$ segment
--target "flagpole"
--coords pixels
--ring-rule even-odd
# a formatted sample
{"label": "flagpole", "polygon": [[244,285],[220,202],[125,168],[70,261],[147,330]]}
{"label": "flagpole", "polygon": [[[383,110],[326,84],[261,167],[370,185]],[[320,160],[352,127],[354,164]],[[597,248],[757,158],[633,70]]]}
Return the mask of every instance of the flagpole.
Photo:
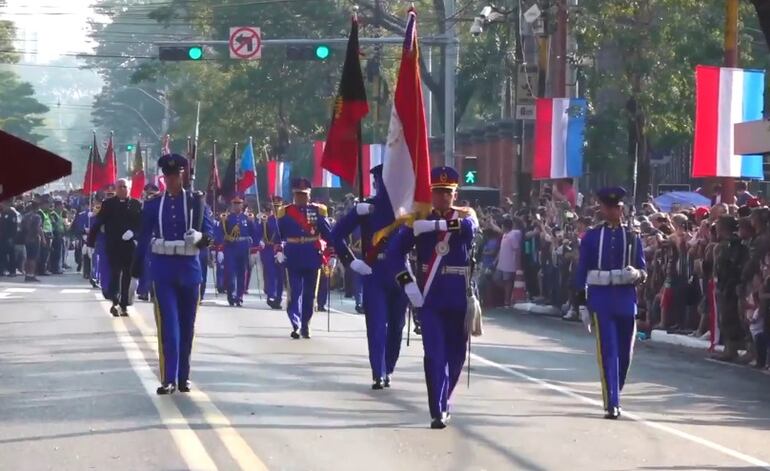
{"label": "flagpole", "polygon": [[359,201],[363,201],[364,197],[364,189],[363,174],[364,176],[363,167],[363,152],[362,133],[362,129],[361,120],[358,123],[357,131],[358,149],[357,168],[359,192]]}
{"label": "flagpole", "polygon": [[191,162],[190,178],[190,182],[191,190],[194,190],[195,186],[195,182],[197,161],[197,149],[199,133],[200,119],[201,102],[198,100],[197,105],[196,122],[193,140]]}
{"label": "flagpole", "polygon": [[238,156],[238,145],[237,141],[234,145],[234,155],[236,160],[235,163],[235,169],[234,169],[236,173],[233,183],[234,184],[233,191],[233,195],[237,194],[238,192],[238,160],[237,162]]}
{"label": "flagpole", "polygon": [[257,206],[258,214],[262,213],[261,212],[261,207],[259,191],[259,186],[257,182],[257,178],[256,157],[254,152],[253,143],[253,138],[251,135],[249,138],[249,145],[252,150],[252,163],[254,170],[254,176],[255,180],[254,184],[257,201]]}

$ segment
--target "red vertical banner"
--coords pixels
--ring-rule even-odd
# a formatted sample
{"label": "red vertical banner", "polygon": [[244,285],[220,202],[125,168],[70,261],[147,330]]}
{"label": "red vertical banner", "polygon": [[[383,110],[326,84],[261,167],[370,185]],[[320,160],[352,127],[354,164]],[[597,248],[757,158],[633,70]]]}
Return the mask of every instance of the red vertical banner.
{"label": "red vertical banner", "polygon": [[536,102],[536,117],[535,130],[534,153],[533,171],[532,176],[535,179],[551,179],[552,128],[553,124],[553,101],[549,98],[538,98]]}

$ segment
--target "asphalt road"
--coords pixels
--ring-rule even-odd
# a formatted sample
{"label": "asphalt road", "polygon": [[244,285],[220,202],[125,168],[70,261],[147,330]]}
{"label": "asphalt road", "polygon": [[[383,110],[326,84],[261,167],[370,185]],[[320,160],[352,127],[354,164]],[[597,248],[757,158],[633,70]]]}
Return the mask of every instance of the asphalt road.
{"label": "asphalt road", "polygon": [[291,340],[285,312],[265,309],[265,302],[252,294],[242,309],[225,307],[223,298],[205,300],[199,312],[193,362],[194,394],[156,397],[157,345],[151,304],[139,302],[129,318],[112,319],[103,300],[76,275],[45,278],[43,285],[25,285],[0,278],[0,470],[179,470],[183,469],[258,470],[632,470],[770,469],[770,376],[753,370],[706,361],[702,354],[649,344],[638,345],[624,399],[624,417],[616,422],[603,420],[594,340],[576,324],[508,312],[493,313],[487,318],[484,337],[474,339],[470,389],[463,383],[455,393],[452,424],[445,430],[430,430],[419,338],[404,346],[392,389],[371,391],[363,316],[348,313],[353,306],[333,294],[330,333],[326,314],[316,314],[312,340]]}

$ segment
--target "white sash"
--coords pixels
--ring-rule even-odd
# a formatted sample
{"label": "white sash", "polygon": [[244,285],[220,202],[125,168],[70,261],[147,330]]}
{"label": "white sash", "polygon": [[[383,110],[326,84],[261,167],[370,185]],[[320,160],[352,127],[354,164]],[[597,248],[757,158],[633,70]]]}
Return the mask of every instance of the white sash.
{"label": "white sash", "polygon": [[[432,264],[429,267],[428,277],[424,286],[423,293],[423,299],[427,299],[428,292],[433,282],[441,264],[444,255],[435,250],[435,257]],[[440,243],[448,244],[452,233],[448,230]],[[456,220],[458,215],[456,211],[453,214],[451,219]]]}

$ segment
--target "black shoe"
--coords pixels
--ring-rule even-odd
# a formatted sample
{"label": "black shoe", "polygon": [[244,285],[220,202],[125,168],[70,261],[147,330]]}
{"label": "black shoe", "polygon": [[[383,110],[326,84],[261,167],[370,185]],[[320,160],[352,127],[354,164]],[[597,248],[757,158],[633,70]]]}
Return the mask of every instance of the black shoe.
{"label": "black shoe", "polygon": [[430,426],[431,429],[443,429],[447,427],[447,419],[443,418],[434,418],[431,423]]}
{"label": "black shoe", "polygon": [[233,307],[235,303],[235,301],[231,299],[228,299],[228,303],[230,307]]}
{"label": "black shoe", "polygon": [[300,338],[300,334],[296,331],[298,330],[293,330],[290,335],[292,339],[298,339]]}
{"label": "black shoe", "polygon": [[190,392],[191,388],[191,382],[188,380],[184,380],[186,381],[181,381],[179,382],[178,391],[183,393],[187,393]]}
{"label": "black shoe", "polygon": [[324,312],[326,311],[326,307],[324,306],[318,306],[317,311],[318,312]]}
{"label": "black shoe", "polygon": [[417,335],[421,335],[421,326],[417,325],[414,329],[414,333]]}
{"label": "black shoe", "polygon": [[176,385],[173,383],[170,383],[162,385],[156,389],[156,394],[159,395],[169,395],[173,394],[176,390]]}
{"label": "black shoe", "polygon": [[120,307],[119,311],[121,317],[128,317],[128,314],[127,307]]}
{"label": "black shoe", "polygon": [[121,315],[120,313],[117,305],[113,305],[110,309],[110,313],[111,313],[113,317],[118,317]]}
{"label": "black shoe", "polygon": [[612,407],[608,408],[606,413],[604,417],[606,419],[615,420],[619,418],[621,414],[621,411],[619,407]]}
{"label": "black shoe", "polygon": [[147,295],[137,295],[137,298],[140,300],[145,301],[149,301],[149,296]]}
{"label": "black shoe", "polygon": [[377,378],[371,386],[372,390],[380,390],[384,389],[383,379],[381,378]]}
{"label": "black shoe", "polygon": [[310,329],[308,328],[309,329],[302,330],[301,333],[302,338],[307,339],[311,339]]}
{"label": "black shoe", "polygon": [[93,288],[98,288],[98,284],[95,279],[89,279],[90,283],[91,284]]}
{"label": "black shoe", "polygon": [[390,388],[391,386],[392,375],[388,374],[385,378],[383,384],[385,388]]}
{"label": "black shoe", "polygon": [[25,282],[34,282],[39,281],[36,277],[32,276],[25,276]]}
{"label": "black shoe", "polygon": [[363,306],[359,304],[358,303],[355,307],[355,309],[356,313],[361,314],[365,313],[364,312]]}
{"label": "black shoe", "polygon": [[242,307],[243,301],[241,300],[236,300],[235,302],[235,306],[240,307]]}

